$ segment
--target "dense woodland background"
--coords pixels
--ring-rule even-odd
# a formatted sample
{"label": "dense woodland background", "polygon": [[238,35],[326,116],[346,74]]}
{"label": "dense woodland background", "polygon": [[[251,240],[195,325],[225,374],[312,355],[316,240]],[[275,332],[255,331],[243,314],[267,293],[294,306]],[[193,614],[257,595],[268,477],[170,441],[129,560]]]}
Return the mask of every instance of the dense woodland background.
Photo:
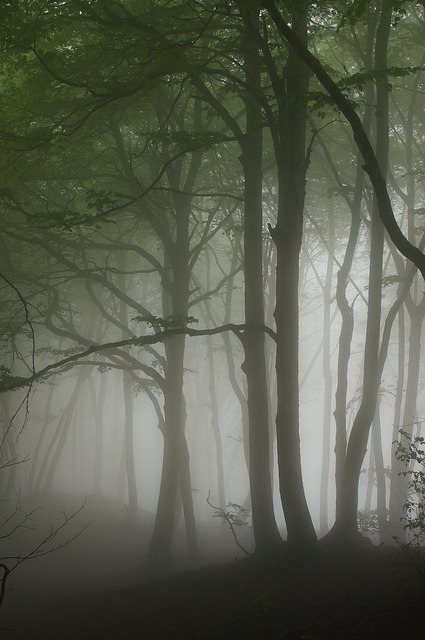
{"label": "dense woodland background", "polygon": [[[313,582],[328,571],[337,598],[337,579],[323,559],[353,553],[371,553],[364,540],[402,550],[418,569],[425,527],[422,423],[425,410],[421,341],[424,317],[425,39],[425,3],[398,0],[284,1],[231,0],[10,0],[0,5],[0,285],[1,373],[0,384],[0,602],[15,622],[18,614],[53,601],[53,596],[153,580],[174,570],[243,557],[266,558],[262,571],[271,576],[270,557],[307,558]],[[275,638],[282,627],[261,616],[241,638]],[[391,583],[391,556],[358,561]],[[199,581],[230,584],[234,578],[204,575]],[[334,637],[328,628],[315,626],[310,637]],[[257,611],[269,604],[256,593]],[[305,589],[293,567],[298,593]],[[353,576],[356,564],[341,565]]]}

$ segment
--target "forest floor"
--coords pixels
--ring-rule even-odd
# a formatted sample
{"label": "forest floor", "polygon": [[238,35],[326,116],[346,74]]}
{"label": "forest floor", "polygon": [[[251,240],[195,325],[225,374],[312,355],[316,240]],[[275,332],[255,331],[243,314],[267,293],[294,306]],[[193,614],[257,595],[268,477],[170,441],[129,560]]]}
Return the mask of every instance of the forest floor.
{"label": "forest floor", "polygon": [[[317,557],[295,556],[284,550],[280,555],[262,559],[251,557],[189,570],[152,581],[137,579],[137,572],[142,570],[141,558],[134,557],[134,540],[121,528],[115,528],[115,551],[109,544],[113,538],[100,522],[104,535],[97,528],[84,544],[78,540],[67,547],[45,557],[50,564],[37,567],[20,576],[26,582],[10,594],[8,606],[0,613],[1,638],[8,640],[94,640],[98,638],[116,640],[135,638],[146,640],[282,640],[373,639],[404,640],[425,637],[425,583],[415,566],[408,563],[402,554],[389,548],[367,545],[349,553],[323,553]],[[128,576],[127,585],[118,576]],[[140,546],[140,531],[136,542]]]}

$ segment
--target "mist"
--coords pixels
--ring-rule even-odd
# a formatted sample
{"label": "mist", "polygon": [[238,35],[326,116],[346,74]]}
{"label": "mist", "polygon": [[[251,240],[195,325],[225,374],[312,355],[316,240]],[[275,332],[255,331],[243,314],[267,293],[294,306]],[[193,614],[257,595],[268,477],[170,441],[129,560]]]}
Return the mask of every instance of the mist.
{"label": "mist", "polygon": [[[0,384],[0,627],[7,637],[58,638],[411,638],[423,628],[424,446],[422,431],[425,409],[422,341],[424,304],[424,6],[416,2],[211,2],[138,2],[13,0],[3,3],[1,28],[0,233],[1,348]],[[403,622],[407,608],[411,617],[408,636]]]}

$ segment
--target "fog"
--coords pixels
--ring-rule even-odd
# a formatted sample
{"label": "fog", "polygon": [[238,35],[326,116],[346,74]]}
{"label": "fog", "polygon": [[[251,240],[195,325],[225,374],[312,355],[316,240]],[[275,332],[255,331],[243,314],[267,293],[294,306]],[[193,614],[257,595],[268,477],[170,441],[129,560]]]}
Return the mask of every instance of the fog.
{"label": "fog", "polygon": [[[423,573],[424,513],[424,358],[421,346],[424,316],[424,157],[423,3],[348,3],[198,2],[33,2],[4,2],[0,57],[4,125],[0,133],[0,326],[2,334],[0,372],[0,627],[25,637],[86,637],[131,637],[139,627],[132,598],[154,612],[144,627],[148,637],[175,637],[167,605],[184,611],[189,625],[198,617],[183,602],[208,587],[205,625],[215,633],[208,620],[226,621],[225,592],[240,611],[249,610],[247,626],[220,637],[382,637],[372,628],[385,601],[404,608]],[[300,606],[296,629],[283,620],[277,602],[308,592],[309,571],[313,585],[324,593],[324,610],[314,618],[309,594]],[[332,602],[345,579],[351,583],[353,606],[340,604],[359,635],[343,636]],[[362,636],[360,613],[373,590],[379,594],[368,635]],[[361,570],[369,573],[370,591],[361,589]],[[394,608],[393,634],[401,619]]]}

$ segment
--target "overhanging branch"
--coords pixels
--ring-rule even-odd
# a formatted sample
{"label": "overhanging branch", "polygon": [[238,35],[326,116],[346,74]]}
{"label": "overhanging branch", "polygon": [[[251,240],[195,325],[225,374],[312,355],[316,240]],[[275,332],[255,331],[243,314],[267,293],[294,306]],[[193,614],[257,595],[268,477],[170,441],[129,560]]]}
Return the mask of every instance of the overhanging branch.
{"label": "overhanging branch", "polygon": [[396,221],[387,189],[385,180],[380,169],[375,153],[359,117],[349,101],[328,74],[320,62],[305,46],[295,33],[287,24],[272,0],[262,0],[263,7],[268,11],[278,31],[294,50],[300,58],[309,68],[329,94],[341,113],[345,116],[350,125],[353,132],[355,141],[364,161],[364,170],[369,175],[376,197],[380,217],[391,239],[398,250],[418,268],[425,280],[425,255],[416,247],[409,242],[402,232]]}
{"label": "overhanging branch", "polygon": [[139,347],[149,345],[156,344],[179,335],[187,335],[192,337],[219,334],[228,331],[232,331],[243,343],[244,333],[247,329],[257,329],[265,332],[274,340],[276,340],[276,334],[271,328],[264,325],[251,325],[229,323],[221,326],[209,329],[195,329],[187,327],[181,327],[165,330],[154,334],[112,342],[94,345],[80,352],[48,365],[28,377],[21,377],[5,376],[0,381],[0,393],[13,390],[31,385],[35,382],[55,373],[61,368],[74,363],[95,353],[127,346],[135,346]]}

